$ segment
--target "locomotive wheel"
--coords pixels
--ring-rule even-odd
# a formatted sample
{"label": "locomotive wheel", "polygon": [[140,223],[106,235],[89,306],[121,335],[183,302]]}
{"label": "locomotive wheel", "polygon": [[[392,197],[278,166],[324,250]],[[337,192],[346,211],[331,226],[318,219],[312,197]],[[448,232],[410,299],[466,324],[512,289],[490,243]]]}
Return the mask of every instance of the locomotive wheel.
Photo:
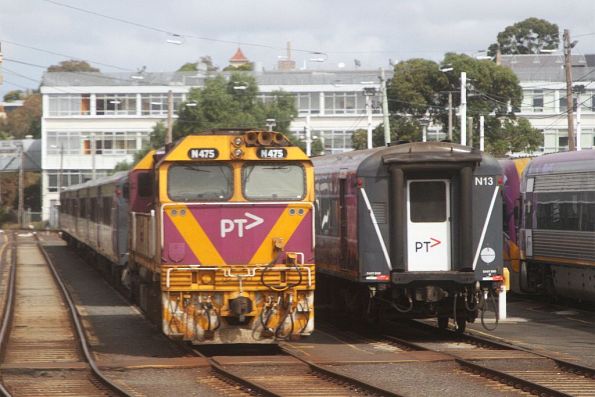
{"label": "locomotive wheel", "polygon": [[449,321],[449,317],[447,316],[440,316],[437,318],[438,328],[442,330],[446,330],[448,327]]}
{"label": "locomotive wheel", "polygon": [[464,333],[466,328],[466,324],[467,322],[465,317],[458,317],[456,320],[457,327],[456,332],[460,334]]}

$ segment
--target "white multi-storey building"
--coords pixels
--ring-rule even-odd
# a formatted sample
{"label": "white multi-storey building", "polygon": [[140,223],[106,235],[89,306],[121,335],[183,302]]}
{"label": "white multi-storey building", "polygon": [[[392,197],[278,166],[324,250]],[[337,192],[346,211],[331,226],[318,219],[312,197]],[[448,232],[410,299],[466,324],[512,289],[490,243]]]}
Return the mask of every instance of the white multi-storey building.
{"label": "white multi-storey building", "polygon": [[[538,55],[508,55],[501,58],[502,65],[510,67],[519,79],[523,92],[523,101],[520,109],[514,109],[517,116],[524,117],[528,119],[534,127],[542,131],[544,135],[544,144],[542,149],[544,153],[568,150],[567,96],[564,63],[564,56],[556,54],[540,54]],[[577,147],[584,149],[595,147],[595,83],[595,55],[575,55],[571,57],[574,92],[575,114],[575,132]]]}
{"label": "white multi-storey building", "polygon": [[[183,102],[190,88],[203,86],[206,75],[194,72],[178,73],[109,74],[101,73],[45,73],[40,90],[43,96],[42,135],[42,206],[44,219],[49,219],[50,210],[58,204],[58,188],[70,185],[108,174],[118,162],[132,160],[134,153],[144,147],[155,124],[167,118],[167,97],[169,90],[173,92],[175,109]],[[264,101],[273,91],[281,90],[295,95],[298,114],[289,128],[299,134],[308,128],[313,139],[322,139],[326,153],[350,150],[352,131],[376,126],[382,122],[379,71],[309,71],[272,71],[252,72],[258,83],[260,95]]]}

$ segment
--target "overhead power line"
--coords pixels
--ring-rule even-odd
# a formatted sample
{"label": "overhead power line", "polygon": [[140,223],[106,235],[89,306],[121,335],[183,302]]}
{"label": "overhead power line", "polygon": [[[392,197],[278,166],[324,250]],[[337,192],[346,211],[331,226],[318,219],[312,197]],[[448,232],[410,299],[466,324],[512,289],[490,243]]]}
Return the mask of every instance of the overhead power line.
{"label": "overhead power line", "polygon": [[[169,35],[179,38],[189,38],[198,40],[238,45],[257,47],[279,50],[286,50],[286,47],[277,46],[263,43],[247,42],[227,40],[201,36],[189,33],[184,33],[145,24],[126,19],[105,14],[53,0],[41,0],[49,3],[58,6],[110,20],[148,30]],[[298,49],[292,49],[292,51],[324,55],[326,52],[316,50],[302,49],[296,48]]]}
{"label": "overhead power line", "polygon": [[8,40],[0,39],[0,42],[20,47],[30,49],[36,51],[58,56],[71,59],[77,60],[84,61],[94,64],[124,71],[133,71],[130,69],[111,64],[101,62],[93,60],[83,59],[83,58],[58,52],[47,50]]}

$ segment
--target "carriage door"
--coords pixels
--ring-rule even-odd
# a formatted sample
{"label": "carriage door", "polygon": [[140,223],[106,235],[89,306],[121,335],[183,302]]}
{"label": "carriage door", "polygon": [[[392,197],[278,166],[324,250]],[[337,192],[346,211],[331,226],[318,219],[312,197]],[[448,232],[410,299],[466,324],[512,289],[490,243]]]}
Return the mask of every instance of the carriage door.
{"label": "carriage door", "polygon": [[407,185],[407,243],[408,271],[447,271],[451,269],[450,244],[450,207],[449,196],[450,184],[449,180],[408,180]]}

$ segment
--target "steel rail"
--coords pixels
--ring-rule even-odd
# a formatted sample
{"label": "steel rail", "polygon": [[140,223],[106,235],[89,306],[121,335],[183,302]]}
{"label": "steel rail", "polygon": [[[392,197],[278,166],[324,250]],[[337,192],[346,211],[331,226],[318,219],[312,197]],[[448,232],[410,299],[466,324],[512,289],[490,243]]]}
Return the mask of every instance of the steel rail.
{"label": "steel rail", "polygon": [[[462,367],[472,372],[510,386],[526,391],[528,390],[538,392],[540,396],[561,397],[571,397],[571,395],[556,390],[504,372],[477,364],[469,360],[463,359],[454,354],[440,350],[440,353],[451,357]],[[403,344],[424,351],[437,351],[417,343],[401,339],[392,335],[384,335],[383,337],[398,344]],[[452,332],[454,341],[464,339],[469,335],[462,335]],[[510,350],[520,350],[511,345],[501,344],[500,347]],[[480,342],[496,346],[498,346],[498,342],[478,340]]]}
{"label": "steel rail", "polygon": [[246,389],[252,394],[255,394],[267,397],[282,397],[281,395],[273,392],[263,385],[259,383],[244,378],[226,369],[211,358],[205,355],[201,352],[193,348],[190,349],[192,353],[207,360],[210,366],[214,371]]}
{"label": "steel rail", "polygon": [[[558,358],[542,352],[535,351],[529,348],[522,346],[490,338],[477,335],[471,331],[467,331],[467,333],[459,334],[449,330],[439,330],[443,335],[460,340],[465,340],[479,344],[487,345],[495,348],[521,351],[532,354],[547,359],[551,360],[557,364],[561,370],[581,375],[595,379],[595,368],[586,366]],[[423,328],[426,328],[435,332],[436,328],[428,324],[419,322],[415,322],[416,326]]]}
{"label": "steel rail", "polygon": [[[2,324],[0,330],[0,352],[3,357],[6,346],[7,339],[10,333],[9,331],[14,311],[14,300],[16,266],[16,242],[14,239],[14,233],[11,233],[10,238],[6,237],[6,241],[4,247],[10,246],[11,250],[10,271],[7,283],[7,290],[5,304],[3,312]],[[4,384],[0,381],[0,393],[5,396],[10,397],[13,395],[5,388]],[[3,250],[2,255],[2,265],[6,265]]]}
{"label": "steel rail", "polygon": [[107,378],[98,367],[89,348],[87,338],[80,320],[80,316],[72,299],[65,285],[61,279],[49,255],[44,248],[36,233],[35,238],[37,241],[37,246],[44,257],[51,271],[54,278],[60,289],[62,294],[68,305],[70,314],[76,330],[81,348],[86,360],[95,376],[100,380],[102,384],[106,386],[112,391],[121,396],[130,397],[131,395]]}
{"label": "steel rail", "polygon": [[396,397],[404,397],[401,395],[393,392],[373,385],[363,381],[324,367],[306,359],[295,353],[293,349],[289,348],[282,343],[280,343],[280,347],[285,353],[309,366],[312,371],[320,373],[325,376],[333,378],[337,380],[354,386],[365,391],[381,396]]}
{"label": "steel rail", "polygon": [[476,364],[468,360],[457,358],[455,358],[455,362],[474,373],[511,386],[524,391],[528,391],[533,394],[537,393],[539,396],[560,397],[571,397],[573,396],[550,388],[515,376],[504,372]]}

